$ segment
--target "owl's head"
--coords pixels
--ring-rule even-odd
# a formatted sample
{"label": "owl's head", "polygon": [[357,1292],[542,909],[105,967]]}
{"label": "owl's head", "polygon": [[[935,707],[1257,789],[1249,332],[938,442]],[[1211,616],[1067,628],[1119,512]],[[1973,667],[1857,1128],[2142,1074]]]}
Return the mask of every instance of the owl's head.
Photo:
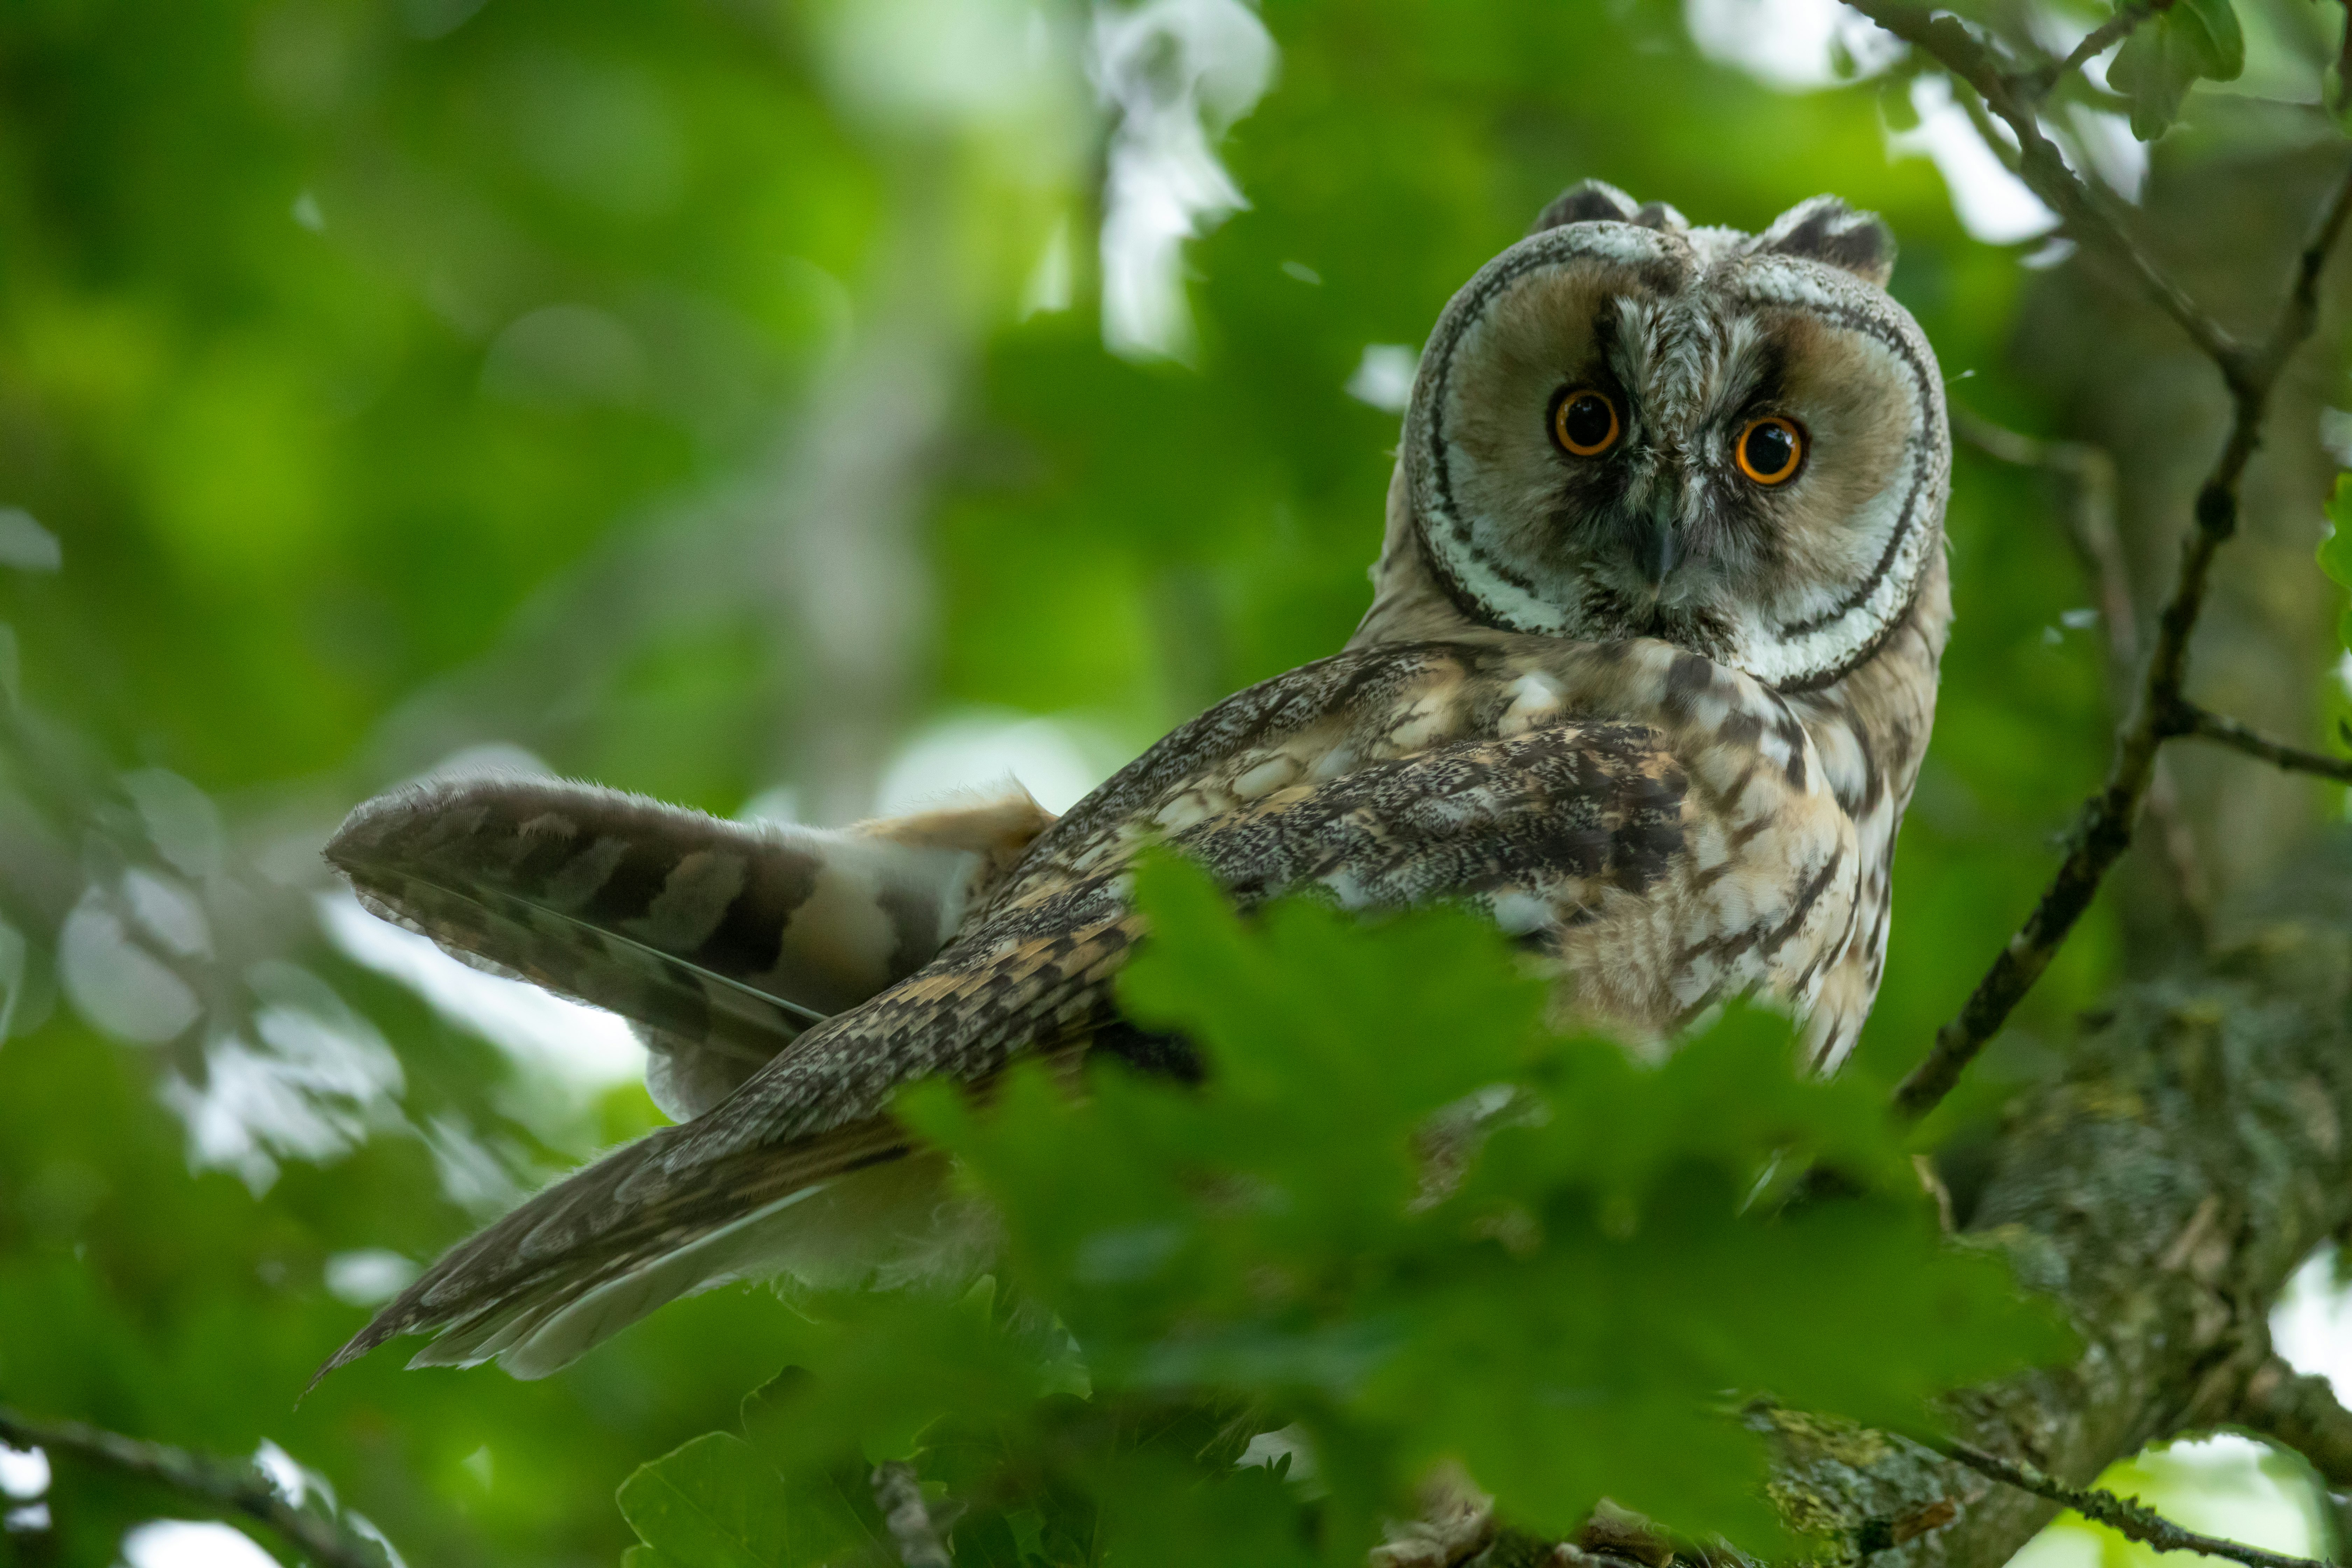
{"label": "owl's head", "polygon": [[1895,243],[1881,221],[1825,196],[1798,205],[1759,234],[1689,226],[1674,209],[1588,182],[1551,204],[1528,237],[1489,262],[1450,302],[1425,348],[1406,417],[1401,467],[1410,522],[1430,576],[1464,616],[1496,629],[1597,640],[1658,637],[1790,690],[1822,686],[1863,661],[1906,613],[1938,544],[1950,466],[1945,403],[1936,359],[1913,319],[1884,291]]}

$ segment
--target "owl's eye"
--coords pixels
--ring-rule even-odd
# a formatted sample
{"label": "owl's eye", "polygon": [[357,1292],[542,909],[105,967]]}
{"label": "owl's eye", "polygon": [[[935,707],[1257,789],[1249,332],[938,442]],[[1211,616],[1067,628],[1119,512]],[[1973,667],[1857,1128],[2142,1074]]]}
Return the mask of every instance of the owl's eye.
{"label": "owl's eye", "polygon": [[1804,435],[1793,422],[1780,416],[1768,416],[1750,421],[1744,428],[1735,448],[1737,463],[1745,477],[1762,486],[1777,486],[1792,478],[1801,461],[1804,448]]}
{"label": "owl's eye", "polygon": [[1559,399],[1552,413],[1552,434],[1561,448],[1572,455],[1586,458],[1599,456],[1615,444],[1620,434],[1620,422],[1614,405],[1607,395],[1591,388],[1572,389]]}

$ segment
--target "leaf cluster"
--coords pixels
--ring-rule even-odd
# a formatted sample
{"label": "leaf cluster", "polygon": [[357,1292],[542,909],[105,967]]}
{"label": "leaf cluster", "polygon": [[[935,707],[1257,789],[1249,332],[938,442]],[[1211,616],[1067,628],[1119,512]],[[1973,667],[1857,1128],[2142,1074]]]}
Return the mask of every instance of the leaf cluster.
{"label": "leaf cluster", "polygon": [[[1139,1023],[1192,1041],[1207,1070],[1196,1088],[1101,1065],[1076,1097],[1038,1068],[1017,1070],[985,1107],[935,1083],[904,1095],[899,1114],[958,1163],[1003,1223],[1002,1277],[957,1301],[908,1295],[833,1303],[759,1489],[777,1516],[808,1520],[760,1539],[826,1541],[804,1555],[736,1557],[698,1548],[654,1497],[709,1486],[735,1439],[705,1438],[639,1472],[622,1501],[662,1563],[826,1563],[855,1542],[856,1489],[806,1491],[854,1462],[907,1457],[960,1508],[955,1537],[1013,1542],[1017,1557],[973,1545],[976,1562],[1147,1564],[1229,1561],[1360,1561],[1382,1519],[1410,1516],[1417,1486],[1444,1464],[1465,1469],[1516,1526],[1565,1536],[1605,1497],[1691,1536],[1724,1534],[1750,1548],[1790,1544],[1762,1497],[1764,1443],[1738,1412],[1764,1397],[1898,1430],[1926,1430],[1933,1395],[2063,1352],[2063,1334],[2016,1292],[2000,1260],[1947,1241],[1870,1085],[1801,1079],[1787,1022],[1762,1010],[1734,1009],[1663,1062],[1643,1062],[1612,1040],[1547,1027],[1547,986],[1472,915],[1436,910],[1365,929],[1325,906],[1285,901],[1245,921],[1196,869],[1168,860],[1139,875],[1153,936],[1126,977],[1122,1004]],[[1285,1470],[1234,1462],[1260,1435],[1294,1460]]]}

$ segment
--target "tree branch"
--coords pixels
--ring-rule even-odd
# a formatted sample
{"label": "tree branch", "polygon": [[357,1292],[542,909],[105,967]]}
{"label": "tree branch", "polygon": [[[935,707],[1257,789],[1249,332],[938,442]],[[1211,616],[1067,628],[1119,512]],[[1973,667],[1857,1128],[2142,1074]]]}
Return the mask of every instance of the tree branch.
{"label": "tree branch", "polygon": [[2021,160],[2019,153],[2000,133],[1982,98],[1962,84],[1954,96],[1986,147],[2010,174],[2020,174]]}
{"label": "tree branch", "polygon": [[951,1560],[923,1501],[914,1468],[902,1461],[887,1461],[875,1468],[871,1479],[875,1499],[904,1568],[951,1568]]}
{"label": "tree branch", "polygon": [[[2340,830],[2301,848],[2256,900],[2246,940],[2118,992],[2063,1049],[2063,1071],[2021,1091],[2000,1125],[1945,1164],[1962,1244],[2005,1256],[2026,1288],[2048,1294],[2077,1328],[2083,1348],[2071,1361],[1956,1393],[1943,1403],[1948,1432],[1976,1449],[2027,1457],[2044,1475],[2087,1477],[2154,1444],[2237,1425],[2288,1432],[2270,1344],[2267,1318],[2299,1263],[2352,1218],[2352,837]],[[1748,1415],[1774,1445],[1769,1492],[1792,1524],[1839,1543],[1820,1560],[1877,1568],[1999,1568],[2048,1522],[2053,1504],[1920,1444],[1776,1408]]]}
{"label": "tree branch", "polygon": [[383,1568],[386,1559],[380,1547],[320,1517],[299,1510],[253,1466],[217,1459],[171,1446],[138,1439],[75,1421],[35,1422],[0,1406],[0,1440],[15,1447],[69,1453],[156,1483],[223,1510],[254,1519],[324,1568]]}
{"label": "tree branch", "polygon": [[2050,1500],[2159,1552],[2189,1552],[2231,1559],[2252,1568],[2323,1568],[2317,1561],[2276,1553],[2232,1541],[2192,1531],[2168,1520],[2133,1499],[2124,1499],[2104,1489],[2072,1487],[2027,1466],[1954,1440],[1940,1445],[1940,1451],[1984,1475]]}
{"label": "tree branch", "polygon": [[2036,110],[2041,94],[2022,89],[2022,79],[2005,70],[1998,55],[1957,20],[1915,0],[1847,0],[1852,6],[1884,29],[1922,49],[1983,98],[1987,106],[2011,128],[2019,141],[2016,169],[2021,179],[2055,212],[2076,240],[2104,251],[2124,264],[2157,304],[2218,364],[2236,391],[2237,376],[2231,367],[2244,355],[2242,346],[2207,314],[2126,233],[2098,193],[2074,174],[2053,142],[2041,130]]}
{"label": "tree branch", "polygon": [[2263,736],[2237,720],[2221,715],[2183,700],[2171,721],[2173,733],[2198,737],[2226,745],[2288,771],[2303,772],[2352,784],[2352,761],[2289,746]]}
{"label": "tree branch", "polygon": [[2331,1491],[2352,1491],[2352,1414],[2337,1400],[2326,1377],[2299,1374],[2283,1360],[2273,1357],[2252,1376],[2231,1421],[2302,1456]]}
{"label": "tree branch", "polygon": [[[1929,1054],[1896,1090],[1897,1111],[1916,1119],[1938,1103],[2041,975],[2130,840],[2133,826],[2155,774],[2157,754],[2184,701],[2189,641],[2201,610],[2213,556],[2237,529],[2240,483],[2258,441],[2271,393],[2288,358],[2312,330],[2317,313],[2317,279],[2352,210],[2352,165],[2347,165],[2311,229],[2277,321],[2258,351],[2249,353],[2231,342],[2213,351],[2233,398],[2232,424],[2221,454],[2199,493],[2172,592],[2162,611],[2137,699],[2119,733],[2104,789],[2086,803],[2071,835],[2071,850],[2022,928],[2011,938],[1956,1018],[1942,1027]],[[1981,49],[1954,23],[1938,25]]]}

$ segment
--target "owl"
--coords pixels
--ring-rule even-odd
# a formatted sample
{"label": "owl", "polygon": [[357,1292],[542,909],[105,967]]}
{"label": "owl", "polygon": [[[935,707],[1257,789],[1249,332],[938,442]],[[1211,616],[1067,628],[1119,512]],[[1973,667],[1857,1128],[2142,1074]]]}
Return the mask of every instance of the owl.
{"label": "owl", "polygon": [[980,1232],[943,1199],[944,1158],[915,1146],[887,1109],[900,1085],[937,1074],[979,1089],[1024,1057],[1069,1068],[1095,1051],[1178,1078],[1201,1070],[1188,1045],[1122,1021],[1112,983],[1142,932],[1129,897],[1132,860],[1156,844],[1202,863],[1243,905],[1300,889],[1367,911],[1444,900],[1478,907],[1552,966],[1563,1013],[1660,1043],[1720,1000],[1759,994],[1797,1016],[1813,1064],[1834,1068],[1872,1005],[1886,945],[1892,844],[1928,736],[1949,608],[1941,541],[1949,449],[1941,377],[1916,323],[1885,290],[1895,246],[1877,218],[1816,197],[1755,234],[1691,226],[1675,211],[1591,182],[1570,189],[1450,300],[1427,343],[1406,411],[1369,610],[1344,650],[1240,692],[1174,731],[1057,820],[1022,793],[841,830],[737,824],[579,784],[498,778],[415,785],[360,806],[326,849],[367,907],[478,964],[627,1016],[649,1044],[648,1087],[677,1123],[606,1155],[451,1251],[334,1356],[328,1371],[402,1333],[436,1331],[415,1364],[501,1363],[541,1376],[670,1299],[727,1280],[790,1273],[814,1284],[883,1281],[953,1266]]}

